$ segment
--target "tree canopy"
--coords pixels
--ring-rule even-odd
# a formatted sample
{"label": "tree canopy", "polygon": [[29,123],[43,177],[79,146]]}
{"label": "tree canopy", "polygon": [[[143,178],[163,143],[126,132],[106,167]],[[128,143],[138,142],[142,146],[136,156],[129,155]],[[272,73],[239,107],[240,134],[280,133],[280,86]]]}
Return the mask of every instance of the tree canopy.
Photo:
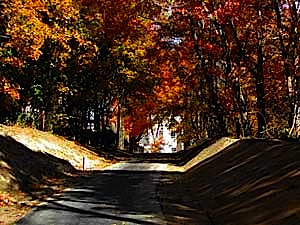
{"label": "tree canopy", "polygon": [[[136,142],[147,129],[165,119],[180,116],[182,120],[181,124],[171,125],[182,131],[181,139],[187,143],[207,137],[220,135],[271,137],[299,136],[299,24],[298,20],[300,7],[297,0],[284,1],[280,0],[203,0],[177,1],[147,0],[143,1],[65,0],[0,0],[0,77],[5,78],[1,85],[2,98],[6,99],[2,109],[1,120],[16,119],[15,112],[19,112],[30,102],[37,125],[42,114],[47,119],[43,129],[79,128],[88,128],[83,115],[93,110],[96,130],[107,133],[111,121],[116,121],[118,137],[122,125],[129,140]],[[16,90],[7,92],[4,83],[8,83]],[[76,124],[75,128],[69,124]]]}

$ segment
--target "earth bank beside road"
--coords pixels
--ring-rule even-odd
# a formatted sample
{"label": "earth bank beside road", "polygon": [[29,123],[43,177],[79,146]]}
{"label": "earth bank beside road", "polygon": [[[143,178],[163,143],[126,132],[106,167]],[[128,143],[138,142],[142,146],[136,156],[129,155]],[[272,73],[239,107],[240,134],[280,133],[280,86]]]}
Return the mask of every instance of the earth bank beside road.
{"label": "earth bank beside road", "polygon": [[61,137],[48,133],[29,128],[23,128],[15,126],[6,126],[0,125],[0,225],[12,224],[21,217],[33,207],[54,193],[61,192],[66,188],[72,186],[76,179],[77,173],[82,167],[82,157],[85,156],[89,164],[89,169],[101,169],[116,162],[115,160],[108,160],[89,150],[73,142]]}

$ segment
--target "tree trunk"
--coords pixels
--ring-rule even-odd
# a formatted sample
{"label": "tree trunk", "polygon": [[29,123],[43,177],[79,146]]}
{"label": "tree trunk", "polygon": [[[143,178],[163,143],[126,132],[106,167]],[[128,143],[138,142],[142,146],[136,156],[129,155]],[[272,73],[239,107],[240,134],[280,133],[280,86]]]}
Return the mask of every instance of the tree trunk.
{"label": "tree trunk", "polygon": [[136,146],[136,138],[134,137],[130,137],[129,140],[129,152],[132,153],[133,153]]}
{"label": "tree trunk", "polygon": [[258,1],[258,9],[257,7],[258,18],[259,24],[257,32],[257,61],[255,79],[256,84],[257,104],[258,111],[257,115],[258,125],[258,131],[257,136],[259,137],[263,137],[266,127],[265,107],[264,98],[265,93],[264,92],[264,75],[263,66],[264,62],[263,49],[262,25],[262,22],[261,1]]}
{"label": "tree trunk", "polygon": [[121,107],[119,103],[118,102],[118,106],[117,119],[117,124],[116,139],[116,147],[120,147],[120,142],[119,144],[120,140],[120,136],[121,120]]}

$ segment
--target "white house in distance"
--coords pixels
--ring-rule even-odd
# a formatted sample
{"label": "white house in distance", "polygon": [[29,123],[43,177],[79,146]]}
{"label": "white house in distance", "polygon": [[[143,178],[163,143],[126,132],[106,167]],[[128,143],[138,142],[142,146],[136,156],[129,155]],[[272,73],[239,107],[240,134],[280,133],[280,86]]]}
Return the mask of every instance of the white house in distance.
{"label": "white house in distance", "polygon": [[[159,124],[155,124],[152,129],[150,129],[144,134],[139,142],[139,146],[144,149],[144,153],[152,152],[154,147],[155,143],[159,143],[159,152],[162,153],[174,153],[180,151],[184,149],[184,143],[178,141],[178,137],[179,135],[176,131],[175,129],[169,129],[169,123],[166,119],[163,122]],[[174,117],[175,121],[179,123],[181,122],[180,117]]]}

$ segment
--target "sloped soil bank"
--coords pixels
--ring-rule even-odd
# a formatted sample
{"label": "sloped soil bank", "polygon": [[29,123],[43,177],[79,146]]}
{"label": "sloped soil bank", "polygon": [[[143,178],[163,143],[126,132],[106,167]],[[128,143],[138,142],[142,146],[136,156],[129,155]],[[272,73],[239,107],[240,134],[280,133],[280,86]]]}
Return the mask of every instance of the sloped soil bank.
{"label": "sloped soil bank", "polygon": [[0,224],[12,224],[26,213],[34,206],[38,204],[46,198],[71,186],[77,179],[77,175],[83,166],[83,156],[85,159],[85,169],[92,170],[99,170],[114,163],[116,161],[107,160],[93,152],[66,139],[49,133],[28,128],[0,126]]}

